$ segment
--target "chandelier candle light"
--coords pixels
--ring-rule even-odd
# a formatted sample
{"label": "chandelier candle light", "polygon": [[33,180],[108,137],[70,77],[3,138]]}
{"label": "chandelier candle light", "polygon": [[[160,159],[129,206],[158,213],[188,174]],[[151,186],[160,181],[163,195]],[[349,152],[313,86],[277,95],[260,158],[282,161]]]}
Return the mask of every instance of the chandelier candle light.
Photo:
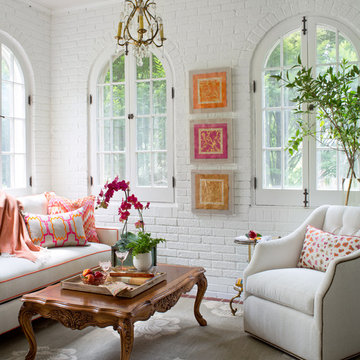
{"label": "chandelier candle light", "polygon": [[156,15],[156,3],[150,0],[125,0],[124,5],[124,10],[120,15],[120,21],[118,27],[118,31],[115,37],[119,46],[125,46],[125,55],[128,55],[128,45],[132,44],[134,48],[134,54],[137,59],[138,65],[142,66],[142,58],[150,56],[148,46],[153,44],[157,47],[162,47],[165,40],[163,24],[162,18]]}

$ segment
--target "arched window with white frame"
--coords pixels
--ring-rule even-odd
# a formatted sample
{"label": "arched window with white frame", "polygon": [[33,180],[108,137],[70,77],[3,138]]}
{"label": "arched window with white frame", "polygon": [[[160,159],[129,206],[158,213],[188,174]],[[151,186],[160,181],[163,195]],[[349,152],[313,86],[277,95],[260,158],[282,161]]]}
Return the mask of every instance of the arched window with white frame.
{"label": "arched window with white frame", "polygon": [[296,70],[291,70],[300,56],[303,65],[313,68],[314,75],[318,74],[330,66],[337,68],[344,57],[350,64],[359,64],[359,58],[360,38],[344,25],[331,19],[310,16],[305,18],[305,29],[302,17],[290,19],[280,24],[268,32],[257,48],[253,63],[253,78],[258,86],[254,95],[254,112],[256,131],[256,167],[255,172],[257,187],[255,191],[255,203],[261,205],[296,205],[303,206],[305,200],[309,201],[309,205],[316,206],[325,202],[337,204],[342,204],[344,199],[343,184],[347,169],[343,153],[320,145],[312,138],[305,139],[301,145],[300,150],[291,156],[287,150],[288,139],[293,136],[297,129],[297,115],[294,111],[295,105],[291,100],[294,96],[293,90],[281,86],[271,75],[288,72],[294,77]]}
{"label": "arched window with white frame", "polygon": [[23,57],[22,50],[19,50],[20,46],[3,33],[0,33],[0,58],[1,62],[0,77],[1,84],[0,89],[0,113],[1,117],[0,138],[0,147],[1,151],[0,164],[0,177],[1,181],[0,188],[15,195],[22,195],[28,193],[30,188],[29,179],[31,166],[30,147],[30,126],[29,105],[27,99],[30,86],[28,78],[29,76],[26,61]]}
{"label": "arched window with white frame", "polygon": [[112,54],[105,59],[99,59],[93,69],[91,90],[95,95],[94,106],[91,110],[91,175],[94,179],[94,193],[107,181],[117,176],[130,182],[131,189],[143,201],[173,202],[173,196],[173,109],[171,69],[166,58],[153,53],[149,57],[145,57],[141,66],[136,63],[136,58],[131,54],[118,53]]}

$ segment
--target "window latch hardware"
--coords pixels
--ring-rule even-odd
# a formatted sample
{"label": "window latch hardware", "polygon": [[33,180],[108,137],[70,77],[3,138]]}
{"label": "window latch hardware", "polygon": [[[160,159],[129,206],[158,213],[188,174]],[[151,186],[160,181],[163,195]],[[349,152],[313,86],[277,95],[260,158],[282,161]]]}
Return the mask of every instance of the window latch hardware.
{"label": "window latch hardware", "polygon": [[309,204],[308,197],[309,194],[306,188],[305,188],[303,193],[304,197],[304,202],[303,200],[304,206],[304,207],[308,207]]}
{"label": "window latch hardware", "polygon": [[129,120],[134,119],[134,114],[128,114],[128,118]]}
{"label": "window latch hardware", "polygon": [[0,118],[5,118],[5,116],[1,115],[0,114]]}

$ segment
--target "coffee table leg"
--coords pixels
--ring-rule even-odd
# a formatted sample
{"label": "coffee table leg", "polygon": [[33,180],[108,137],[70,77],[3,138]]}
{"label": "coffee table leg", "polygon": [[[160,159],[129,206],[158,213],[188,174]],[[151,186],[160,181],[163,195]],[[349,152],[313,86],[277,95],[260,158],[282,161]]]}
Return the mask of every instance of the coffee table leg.
{"label": "coffee table leg", "polygon": [[200,305],[207,288],[207,280],[204,274],[203,273],[198,276],[198,280],[197,283],[198,289],[195,301],[194,308],[194,315],[200,326],[205,326],[207,325],[207,321],[203,318],[199,311]]}
{"label": "coffee table leg", "polygon": [[134,326],[131,320],[129,319],[125,319],[120,322],[118,327],[117,330],[120,335],[121,347],[121,354],[120,359],[123,360],[129,360],[130,358],[131,353],[133,345],[134,337]]}
{"label": "coffee table leg", "polygon": [[21,327],[29,343],[29,350],[25,358],[27,360],[31,360],[35,359],[36,354],[37,350],[37,345],[34,333],[31,322],[32,317],[37,313],[33,311],[32,311],[28,304],[27,303],[23,303],[19,313],[18,319]]}

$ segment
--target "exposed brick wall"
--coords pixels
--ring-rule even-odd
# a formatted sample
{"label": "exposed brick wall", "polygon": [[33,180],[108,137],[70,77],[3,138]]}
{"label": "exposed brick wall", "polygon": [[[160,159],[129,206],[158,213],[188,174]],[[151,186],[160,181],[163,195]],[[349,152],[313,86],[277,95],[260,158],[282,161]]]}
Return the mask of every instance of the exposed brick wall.
{"label": "exposed brick wall", "polygon": [[[250,84],[251,64],[255,49],[267,31],[288,17],[307,14],[316,14],[339,20],[356,30],[360,20],[360,6],[358,0],[255,0],[251,1],[239,0],[157,0],[158,10],[164,20],[167,40],[165,46],[174,71],[176,93],[175,104],[175,175],[177,182],[175,193],[175,203],[171,205],[152,205],[150,210],[144,214],[147,230],[168,240],[165,245],[161,244],[158,253],[160,262],[205,266],[209,285],[207,296],[229,298],[234,294],[233,287],[235,279],[241,275],[247,264],[247,247],[235,246],[233,240],[236,235],[244,234],[251,227],[264,234],[284,235],[298,226],[311,210],[299,208],[253,206],[251,180],[253,173],[253,137]],[[87,99],[89,74],[98,55],[114,43],[114,35],[121,5],[112,5],[53,13],[51,20],[51,31],[49,35],[49,17],[19,5],[13,6],[13,1],[0,0],[8,11],[19,12],[28,20],[23,20],[32,31],[41,28],[35,37],[39,42],[51,40],[51,63],[47,63],[45,54],[40,54],[30,46],[31,42],[22,41],[40,77],[41,104],[46,108],[48,87],[44,74],[51,68],[51,150],[49,154],[51,160],[52,190],[71,198],[87,194],[88,158],[88,110]],[[234,165],[196,166],[190,164],[189,137],[189,120],[201,118],[218,118],[219,114],[189,115],[189,91],[188,74],[190,70],[222,67],[232,67],[233,112],[220,117],[233,117],[234,135]],[[191,213],[191,188],[190,179],[191,169],[232,169],[235,173],[235,214],[231,216],[195,214]],[[116,204],[111,204],[109,209],[97,213],[98,225],[118,225]],[[19,32],[19,28],[8,25],[9,31]],[[44,110],[40,124],[46,123]],[[44,178],[41,184],[48,184]],[[44,19],[43,27],[40,19]]]}

